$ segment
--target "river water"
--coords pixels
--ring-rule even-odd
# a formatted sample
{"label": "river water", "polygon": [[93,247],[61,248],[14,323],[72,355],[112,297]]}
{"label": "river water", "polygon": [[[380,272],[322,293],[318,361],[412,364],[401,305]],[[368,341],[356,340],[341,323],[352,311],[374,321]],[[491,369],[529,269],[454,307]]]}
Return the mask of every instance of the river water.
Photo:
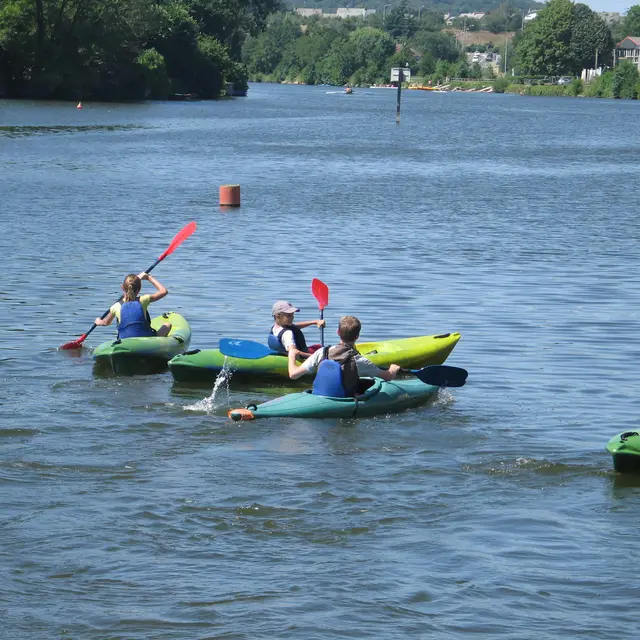
{"label": "river water", "polygon": [[[319,87],[252,85],[248,98],[214,102],[118,104],[0,102],[0,311],[0,637],[9,639],[400,638],[414,637],[625,638],[636,637],[639,481],[614,474],[604,446],[611,435],[637,426],[638,288],[638,103],[475,94],[404,92],[401,126],[395,126],[395,91],[358,89],[351,97]],[[175,386],[169,373],[131,378],[100,378],[93,375],[91,348],[115,335],[113,327],[96,329],[77,356],[56,347],[81,335],[117,297],[123,274],[147,268],[190,219],[199,230],[153,272],[171,291],[155,308],[182,312],[193,326],[192,348],[214,347],[222,336],[264,340],[274,299],[284,298],[301,307],[300,320],[318,317],[309,282],[317,276],[330,286],[329,337],[343,313],[361,317],[364,340],[459,331],[463,337],[447,362],[469,370],[467,386],[440,392],[437,401],[401,414],[354,421],[283,419],[231,424],[225,410],[274,395],[278,389],[212,389]],[[217,205],[219,184],[242,184],[242,208],[223,212]]]}

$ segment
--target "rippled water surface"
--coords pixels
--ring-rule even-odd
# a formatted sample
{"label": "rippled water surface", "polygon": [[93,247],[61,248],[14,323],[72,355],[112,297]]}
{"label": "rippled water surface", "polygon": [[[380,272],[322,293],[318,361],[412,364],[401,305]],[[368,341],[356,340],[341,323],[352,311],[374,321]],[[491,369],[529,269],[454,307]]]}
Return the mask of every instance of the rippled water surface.
{"label": "rippled water surface", "polygon": [[[395,92],[361,89],[349,97],[320,88],[256,85],[246,99],[215,102],[74,105],[0,101],[0,311],[0,637],[15,639],[351,638],[464,637],[628,639],[636,636],[639,480],[614,474],[603,444],[615,433],[637,426],[638,364],[638,103],[405,91],[401,126],[395,126]],[[301,307],[300,320],[318,316],[309,283],[316,276],[330,285],[329,336],[345,312],[362,318],[364,340],[458,331],[464,336],[447,362],[470,370],[466,387],[441,391],[436,401],[401,414],[354,421],[279,419],[231,424],[225,410],[282,392],[276,388],[204,388],[175,386],[169,373],[129,378],[94,376],[90,349],[115,335],[113,328],[97,328],[79,355],[56,348],[81,335],[116,298],[123,274],[147,268],[190,219],[199,230],[153,272],[171,291],[155,308],[182,312],[193,326],[192,348],[214,347],[222,336],[264,340],[274,299],[284,298]],[[218,185],[241,183],[243,207],[228,212],[218,208]]]}

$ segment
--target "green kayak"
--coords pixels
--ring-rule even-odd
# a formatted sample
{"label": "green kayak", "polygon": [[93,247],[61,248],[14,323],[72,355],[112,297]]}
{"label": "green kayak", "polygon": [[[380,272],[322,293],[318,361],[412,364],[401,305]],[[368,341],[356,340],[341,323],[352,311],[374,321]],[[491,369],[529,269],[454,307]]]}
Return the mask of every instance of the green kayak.
{"label": "green kayak", "polygon": [[640,474],[640,431],[627,431],[616,435],[610,439],[606,446],[606,450],[612,455],[614,470],[623,473],[636,473]]}
{"label": "green kayak", "polygon": [[[360,352],[380,367],[387,367],[395,363],[404,368],[417,369],[428,365],[444,363],[461,337],[459,333],[422,336],[400,339],[361,343],[356,345]],[[167,363],[175,382],[192,383],[212,383],[225,365],[225,357],[217,348],[191,351],[175,357]],[[289,379],[287,358],[281,355],[270,355],[259,359],[227,358],[227,367],[234,372],[234,378],[257,379]],[[312,376],[306,376],[300,381],[308,384]]]}
{"label": "green kayak", "polygon": [[349,418],[364,417],[401,411],[421,404],[437,393],[439,387],[423,383],[417,379],[395,380],[387,382],[379,378],[362,378],[360,382],[370,385],[363,394],[355,398],[337,398],[313,395],[310,390],[285,395],[257,405],[253,404],[241,409],[230,410],[227,415],[235,421],[277,417],[331,418]]}
{"label": "green kayak", "polygon": [[166,370],[167,362],[172,358],[188,348],[191,337],[191,329],[184,317],[177,313],[169,312],[152,319],[151,326],[155,329],[159,329],[164,323],[169,322],[173,325],[168,337],[151,337],[129,338],[102,343],[94,350],[94,373],[100,374],[141,375],[160,372]]}

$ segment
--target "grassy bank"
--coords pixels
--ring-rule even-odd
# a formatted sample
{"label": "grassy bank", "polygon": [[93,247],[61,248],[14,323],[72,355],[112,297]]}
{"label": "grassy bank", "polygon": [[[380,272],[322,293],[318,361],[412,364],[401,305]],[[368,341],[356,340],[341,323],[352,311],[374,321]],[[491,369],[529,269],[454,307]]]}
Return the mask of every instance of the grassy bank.
{"label": "grassy bank", "polygon": [[503,90],[507,93],[516,93],[522,95],[539,96],[594,97],[614,99],[640,99],[640,76],[636,67],[630,63],[622,62],[614,69],[606,72],[587,84],[576,78],[569,85],[541,84],[527,84],[512,82],[505,87],[505,83],[511,78],[501,78],[496,81],[496,85],[504,86]]}

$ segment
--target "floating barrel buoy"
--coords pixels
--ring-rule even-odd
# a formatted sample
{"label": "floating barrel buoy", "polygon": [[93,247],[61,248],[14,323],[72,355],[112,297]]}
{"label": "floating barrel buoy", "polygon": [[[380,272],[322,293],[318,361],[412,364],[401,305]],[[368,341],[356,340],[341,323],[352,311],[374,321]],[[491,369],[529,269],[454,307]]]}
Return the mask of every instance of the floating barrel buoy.
{"label": "floating barrel buoy", "polygon": [[240,205],[240,184],[234,185],[221,185],[219,189],[219,202],[220,206],[239,207]]}

